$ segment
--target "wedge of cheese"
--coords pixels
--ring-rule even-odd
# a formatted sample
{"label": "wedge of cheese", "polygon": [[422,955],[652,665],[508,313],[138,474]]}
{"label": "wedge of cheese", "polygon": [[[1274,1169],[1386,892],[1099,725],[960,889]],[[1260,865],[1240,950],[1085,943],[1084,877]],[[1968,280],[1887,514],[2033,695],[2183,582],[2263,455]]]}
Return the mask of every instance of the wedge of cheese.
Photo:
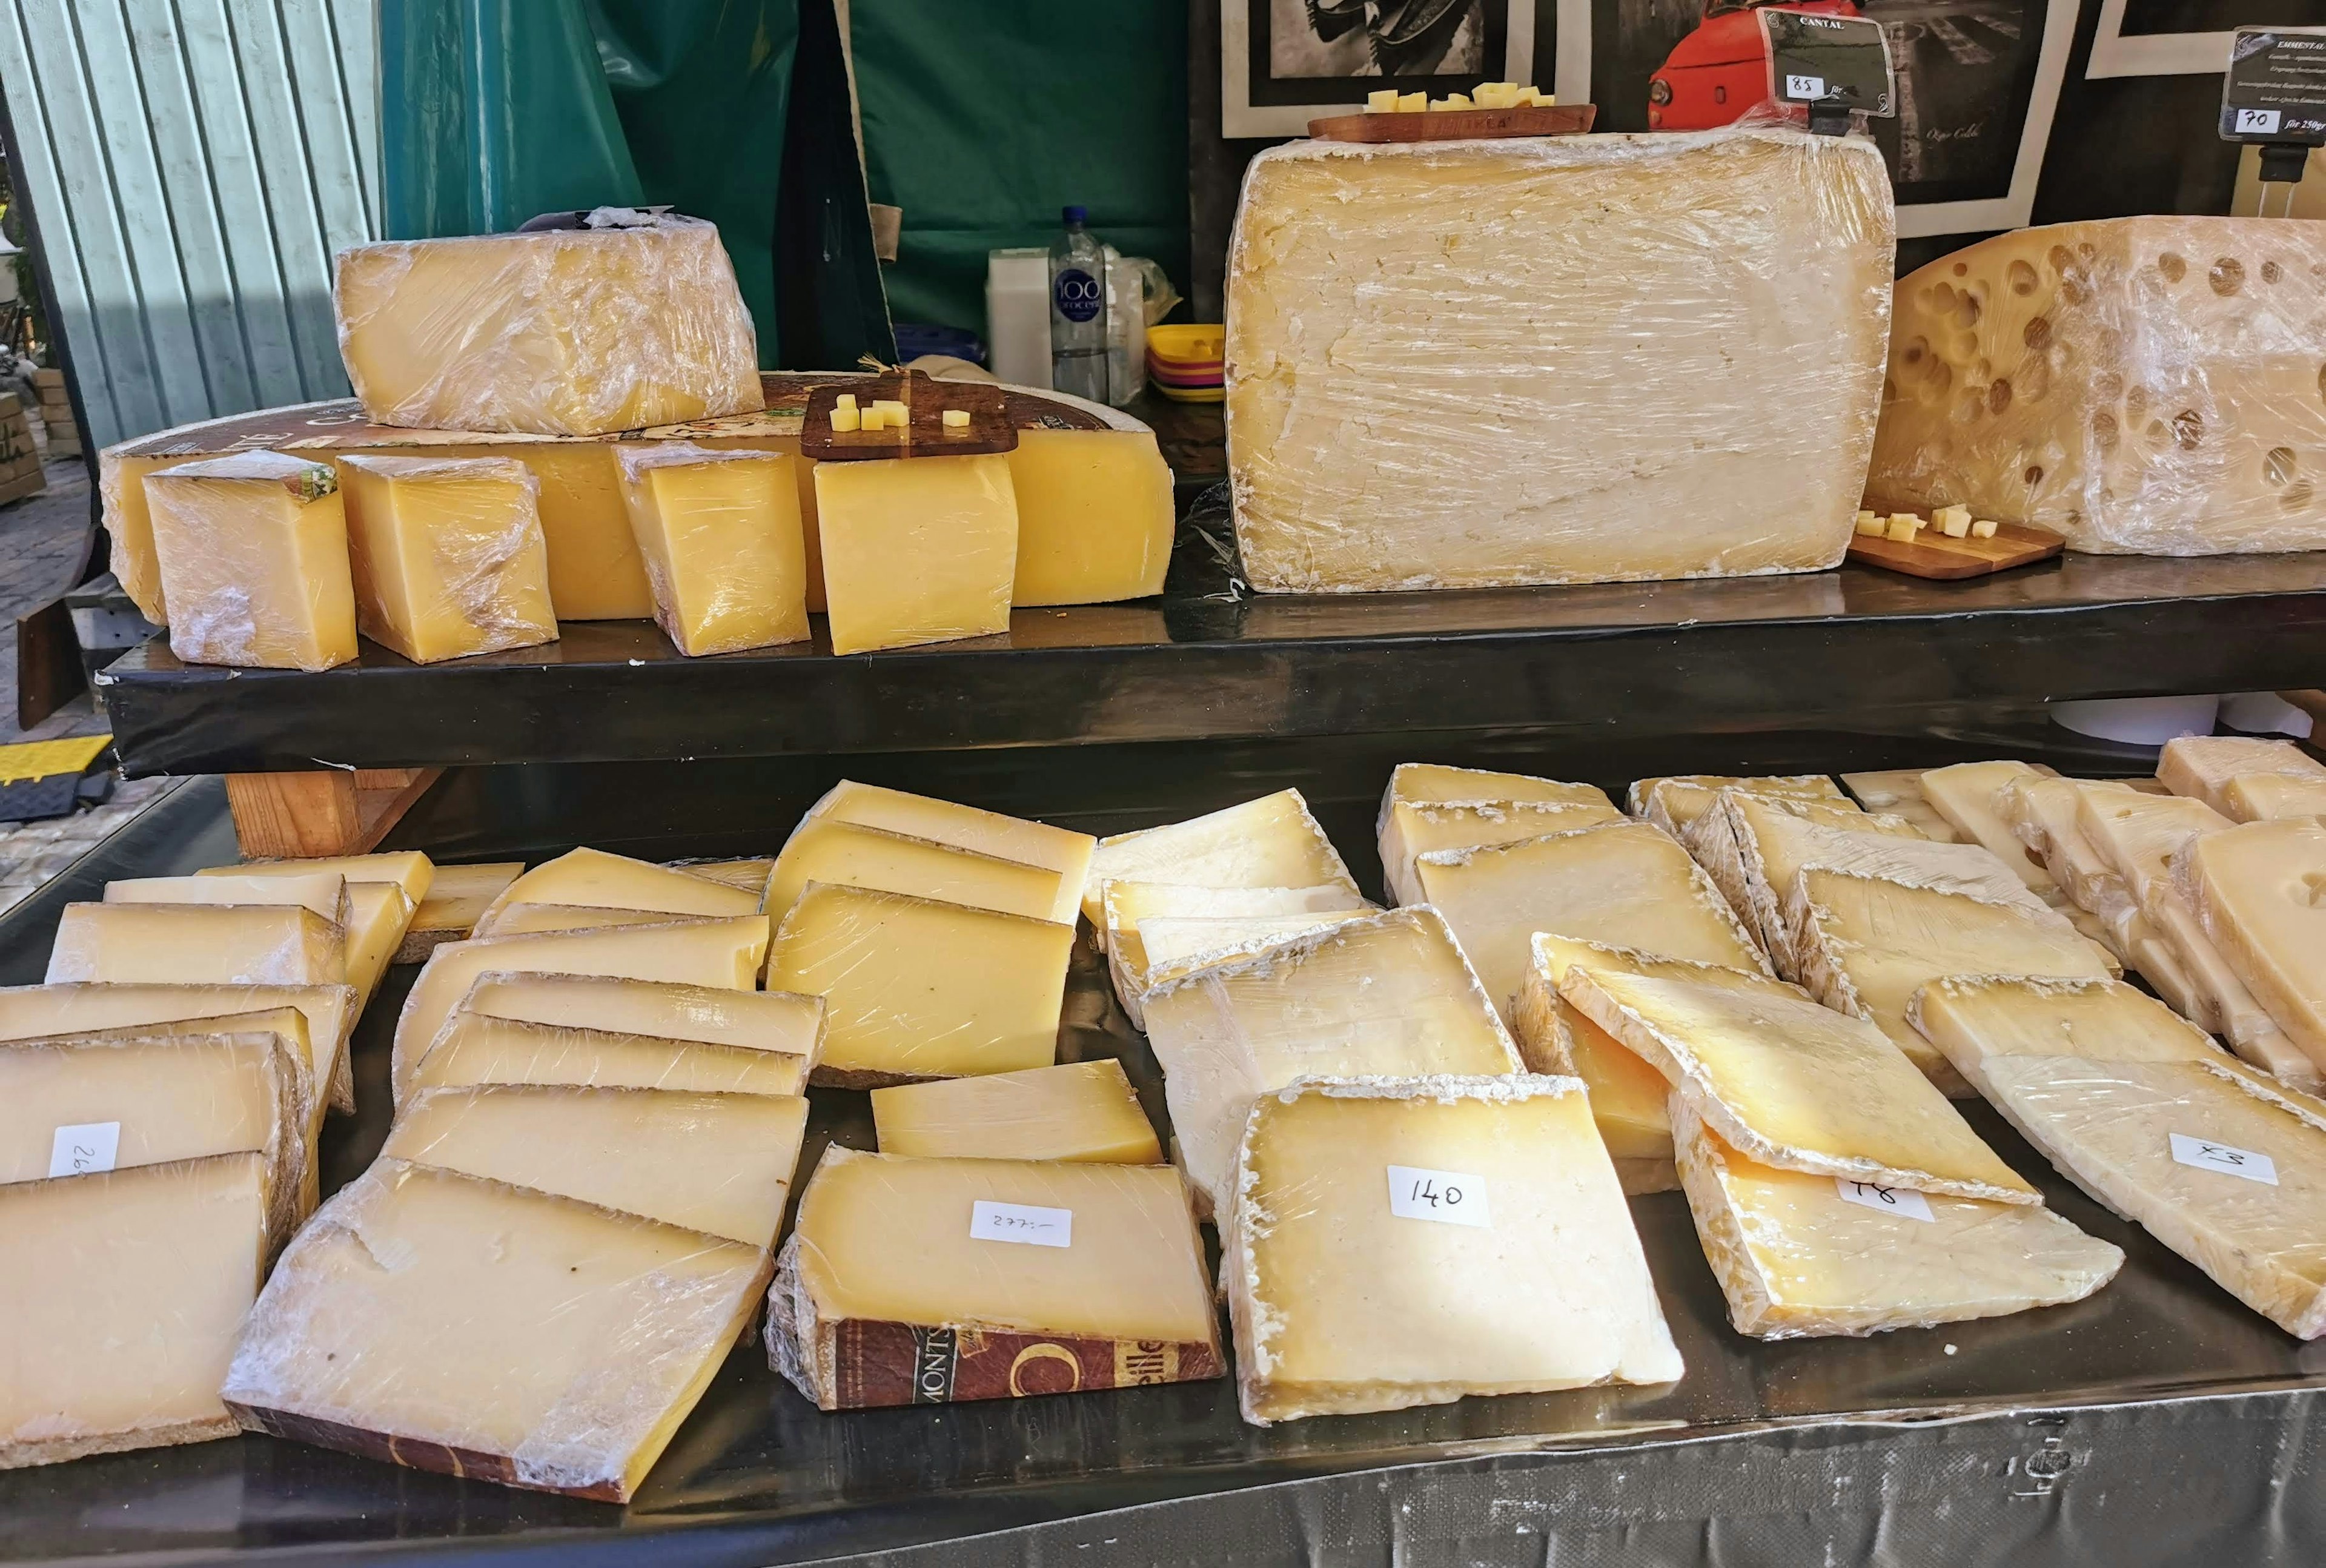
{"label": "wedge of cheese", "polygon": [[833,1146],[828,1147],[805,1187],[768,1296],[766,1337],[774,1369],[824,1410],[1016,1397],[1217,1378],[1225,1373],[1204,1252],[1179,1174],[1167,1166],[1056,1161],[918,1158]]}
{"label": "wedge of cheese", "polygon": [[48,984],[129,982],[304,987],[345,984],[345,928],[298,905],[236,905],[112,904],[69,904],[62,913],[46,975]]}
{"label": "wedge of cheese", "polygon": [[[1301,914],[1240,917],[1154,917],[1140,921],[1137,940],[1147,962],[1143,983],[1147,989],[1196,971],[1376,913],[1372,905],[1361,908]],[[1143,992],[1133,997],[1126,1010],[1136,1027],[1144,1028]]]}
{"label": "wedge of cheese", "polygon": [[507,936],[556,931],[576,931],[669,923],[675,917],[666,912],[554,904],[507,903],[480,918],[470,934],[478,938]]}
{"label": "wedge of cheese", "polygon": [[1996,807],[2003,790],[2045,775],[2033,765],[2010,760],[1959,764],[1926,772],[1921,776],[1923,793],[1930,804],[1954,829],[1958,839],[1985,847],[2015,872],[2032,893],[2056,905],[2068,901],[2039,858],[2022,842]]}
{"label": "wedge of cheese", "polygon": [[530,470],[515,459],[344,454],[335,463],[344,494],[358,624],[362,633],[417,663],[546,644],[559,636],[551,598],[547,550],[538,514],[538,483]]}
{"label": "wedge of cheese", "polygon": [[1427,763],[1401,763],[1395,766],[1383,797],[1383,813],[1393,803],[1538,801],[1558,803],[1613,805],[1605,792],[1594,785],[1553,780],[1538,776]]}
{"label": "wedge of cheese", "polygon": [[1391,801],[1384,807],[1377,844],[1391,901],[1404,905],[1425,901],[1414,864],[1421,853],[1488,847],[1624,819],[1611,803],[1535,802],[1413,803]]}
{"label": "wedge of cheese", "polygon": [[317,671],[349,662],[358,656],[357,628],[344,507],[331,469],[312,461],[264,450],[189,462],[153,473],[145,480],[148,511],[174,656],[186,663]]}
{"label": "wedge of cheese", "polygon": [[2157,779],[2174,794],[2200,800],[2224,815],[2237,816],[2230,809],[2230,790],[2240,781],[2248,781],[2249,790],[2263,779],[2280,780],[2298,791],[2326,784],[2326,765],[2291,741],[2233,736],[2182,737],[2166,742],[2159,755]]}
{"label": "wedge of cheese", "polygon": [[2047,871],[2072,902],[2101,918],[2123,959],[2150,930],[2128,886],[2083,833],[2078,812],[2083,789],[2127,788],[2115,781],[2082,780],[2028,775],[2007,783],[1995,796],[1995,810],[2022,844],[2042,859]]}
{"label": "wedge of cheese", "polygon": [[1103,839],[1094,851],[1082,900],[1082,913],[1103,934],[1105,918],[1103,903],[1104,884],[1115,880],[1220,887],[1310,887],[1334,884],[1356,895],[1355,881],[1297,789],[1288,789],[1192,819]]}
{"label": "wedge of cheese", "polygon": [[1636,780],[1629,788],[1626,806],[1632,815],[1641,817],[1677,837],[1710,808],[1722,790],[1760,797],[1823,803],[1847,811],[1853,803],[1827,775],[1761,776],[1676,775]]}
{"label": "wedge of cheese", "polygon": [[[525,1022],[465,1011],[454,1013],[412,1072],[407,1093],[477,1084],[526,1084],[652,1089],[693,1093],[796,1096],[805,1093],[814,1059],[805,1054],[572,1025]],[[508,977],[509,985],[534,977]],[[572,978],[544,975],[544,981]]]}
{"label": "wedge of cheese", "polygon": [[2182,877],[2209,934],[2238,978],[2313,1065],[2326,1071],[2326,912],[2319,908],[2320,889],[2326,888],[2326,826],[2312,818],[2248,823],[2197,838],[2181,851]]}
{"label": "wedge of cheese", "polygon": [[[1115,993],[1135,1027],[1143,1027],[1143,993],[1160,978],[1158,969],[1182,970],[1211,951],[1225,957],[1372,909],[1353,889],[1335,883],[1305,888],[1210,887],[1118,880],[1105,885],[1103,922],[1094,930],[1107,956]],[[1160,962],[1150,955],[1140,928],[1156,923],[1170,956]]]}
{"label": "wedge of cheese", "polygon": [[1172,476],[1151,431],[1064,431],[1019,430],[1016,445],[1007,455],[1018,517],[1018,545],[1011,602],[1022,606],[1071,605],[1136,598],[1161,593],[1175,536]]}
{"label": "wedge of cheese", "polygon": [[526,870],[523,861],[440,867],[425,898],[420,901],[395,962],[422,963],[437,944],[469,937],[477,920],[506,886]]}
{"label": "wedge of cheese", "polygon": [[459,1006],[459,1011],[503,1019],[572,1028],[599,1029],[815,1058],[822,1049],[825,1007],[821,998],[773,990],[759,991],[576,974],[488,971],[480,975]]}
{"label": "wedge of cheese", "polygon": [[1118,1059],[1105,1057],[1018,1072],[877,1089],[870,1095],[880,1153],[935,1157],[1085,1161],[1137,1164],[1160,1164],[1162,1147]]}
{"label": "wedge of cheese", "polygon": [[437,870],[427,855],[418,850],[381,852],[358,856],[246,862],[200,870],[194,874],[202,877],[295,877],[334,874],[343,877],[351,886],[391,881],[418,905],[429,898]]}
{"label": "wedge of cheese", "polygon": [[263,877],[206,876],[163,877],[115,880],[105,885],[104,903],[192,905],[297,905],[324,920],[347,926],[350,922],[346,877],[334,873],[312,873],[307,875]]}
{"label": "wedge of cheese", "polygon": [[796,458],[781,453],[713,450],[684,441],[621,443],[618,449],[630,523],[655,598],[655,619],[684,655],[699,656],[803,641],[808,637],[805,543],[799,512]]}
{"label": "wedge of cheese", "polygon": [[829,818],[1056,871],[1061,883],[1061,908],[1055,917],[1070,923],[1082,902],[1097,840],[1093,836],[1035,821],[879,786],[844,780],[819,798],[802,821]]}
{"label": "wedge of cheese", "polygon": [[1937,842],[1960,842],[1960,837],[1951,823],[1935,809],[1922,789],[1923,769],[1902,769],[1842,774],[1839,781],[1867,812],[1903,818],[1922,836]]}
{"label": "wedge of cheese", "polygon": [[689,874],[761,894],[774,865],[774,857],[724,860],[691,860],[668,863],[669,868],[682,870]]}
{"label": "wedge of cheese", "polygon": [[350,917],[348,928],[348,979],[358,990],[360,1006],[367,1005],[401,947],[415,912],[415,905],[399,886],[385,883],[350,883],[349,889]]}
{"label": "wedge of cheese", "polygon": [[1002,455],[874,459],[816,465],[814,472],[822,571],[833,653],[843,654],[1007,632],[1019,551],[1019,521],[1009,459]]}
{"label": "wedge of cheese", "polygon": [[1245,1420],[1260,1424],[1317,1415],[1396,1409],[1484,1395],[1679,1379],[1683,1371],[1609,1157],[1596,1134],[1583,1086],[1571,1078],[1513,1077],[1309,1079],[1259,1100],[1240,1141],[1233,1220],[1224,1227],[1223,1270],[1235,1336],[1240,1402]]}
{"label": "wedge of cheese", "polygon": [[1063,924],[1071,935],[1076,904],[1068,876],[1050,868],[825,816],[807,819],[791,834],[768,879],[761,905],[771,918],[783,919],[810,883],[855,886],[991,910]]}
{"label": "wedge of cheese", "polygon": [[479,916],[479,924],[487,923],[499,909],[514,904],[558,904],[602,908],[624,908],[682,915],[721,917],[749,915],[758,912],[758,901],[747,892],[656,865],[583,847],[543,863],[512,880]]}
{"label": "wedge of cheese", "polygon": [[1236,1144],[1253,1100],[1305,1076],[1490,1076],[1521,1072],[1518,1053],[1444,920],[1431,908],[1410,908],[1370,915],[1190,973],[1150,990],[1145,1000],[1149,1041],[1162,1068],[1179,1160],[1208,1212],[1223,1213],[1232,1200]]}

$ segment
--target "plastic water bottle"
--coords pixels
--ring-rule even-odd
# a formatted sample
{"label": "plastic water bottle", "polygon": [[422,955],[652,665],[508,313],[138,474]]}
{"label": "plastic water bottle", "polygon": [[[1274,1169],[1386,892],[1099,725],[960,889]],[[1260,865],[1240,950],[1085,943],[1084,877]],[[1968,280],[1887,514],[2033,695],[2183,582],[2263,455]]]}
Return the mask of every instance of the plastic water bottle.
{"label": "plastic water bottle", "polygon": [[1051,246],[1049,255],[1052,388],[1105,404],[1108,400],[1106,267],[1103,245],[1086,230],[1086,209],[1079,205],[1063,209],[1064,231]]}

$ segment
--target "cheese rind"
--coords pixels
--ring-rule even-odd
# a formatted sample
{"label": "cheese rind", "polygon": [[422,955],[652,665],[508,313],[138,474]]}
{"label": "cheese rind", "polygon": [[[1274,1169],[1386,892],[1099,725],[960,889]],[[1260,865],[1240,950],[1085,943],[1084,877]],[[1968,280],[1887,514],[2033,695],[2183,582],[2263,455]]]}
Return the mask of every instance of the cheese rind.
{"label": "cheese rind", "polygon": [[1071,605],[1140,598],[1161,593],[1171,552],[1175,520],[1171,474],[1151,431],[1058,431],[1027,429],[1017,431],[1016,445],[1007,455],[1018,518],[1017,553],[1011,602],[1022,606]]}
{"label": "cheese rind", "polygon": [[1391,902],[1402,905],[1425,901],[1414,864],[1419,855],[1427,852],[1479,848],[1623,820],[1612,803],[1508,801],[1428,803],[1392,801],[1385,803],[1377,843]]}
{"label": "cheese rind", "polygon": [[949,802],[845,779],[828,791],[808,811],[802,821],[828,818],[1049,869],[1060,876],[1060,901],[1051,917],[1070,923],[1082,900],[1097,840],[1092,835]]}
{"label": "cheese rind", "polygon": [[651,863],[582,847],[535,867],[511,881],[479,918],[481,925],[498,910],[513,904],[566,904],[591,907],[628,908],[681,916],[729,917],[756,914],[759,904],[749,893]]}
{"label": "cheese rind", "polygon": [[357,657],[357,630],[344,505],[331,469],[315,462],[271,452],[254,451],[181,464],[148,475],[145,494],[173,655],[186,663],[319,671]]}
{"label": "cheese rind", "polygon": [[346,936],[342,927],[298,905],[224,905],[69,904],[63,911],[46,974],[48,984],[123,982],[300,987],[344,984]]}
{"label": "cheese rind", "polygon": [[799,515],[796,458],[779,453],[714,450],[675,441],[618,446],[629,520],[653,593],[656,620],[684,655],[710,655],[805,640],[808,637],[805,544]]}
{"label": "cheese rind", "polygon": [[650,1089],[691,1093],[742,1093],[790,1096],[805,1094],[813,1059],[805,1054],[584,1027],[516,1021],[466,1011],[454,1014],[413,1070],[407,1093],[415,1095],[429,1089],[493,1083]]}
{"label": "cheese rind", "polygon": [[537,509],[538,483],[526,466],[510,459],[451,459],[346,454],[336,461],[345,500],[358,626],[364,635],[419,663],[544,644],[559,636],[550,596],[547,551]]}
{"label": "cheese rind", "polygon": [[1536,801],[1576,804],[1614,804],[1598,786],[1521,775],[1428,763],[1401,763],[1394,768],[1382,804],[1384,818],[1391,804],[1400,801],[1417,803],[1519,801]]}
{"label": "cheese rind", "polygon": [[875,459],[817,465],[814,470],[822,569],[832,652],[842,654],[1007,632],[1019,547],[1018,511],[1007,457],[987,455]]}
{"label": "cheese rind", "polygon": [[1140,1164],[1162,1164],[1163,1150],[1118,1059],[1108,1057],[1018,1072],[875,1089],[870,1098],[881,1153],[935,1157],[1084,1161]]}
{"label": "cheese rind", "polygon": [[1820,803],[1846,810],[1853,803],[1828,775],[1817,775],[1748,776],[1710,775],[1674,775],[1635,780],[1627,793],[1627,808],[1632,815],[1642,817],[1677,838],[1714,803],[1723,790],[1759,797]]}
{"label": "cheese rind", "polygon": [[826,816],[805,819],[787,840],[771,872],[760,905],[771,918],[781,919],[790,911],[811,883],[854,886],[966,905],[1060,923],[1072,934],[1075,904],[1065,875],[1049,868]]}
{"label": "cheese rind", "polygon": [[1334,884],[1356,895],[1356,882],[1297,789],[1289,789],[1187,820],[1104,838],[1093,852],[1081,910],[1095,930],[1104,931],[1103,891],[1107,881],[1118,880],[1217,887],[1309,887]]}

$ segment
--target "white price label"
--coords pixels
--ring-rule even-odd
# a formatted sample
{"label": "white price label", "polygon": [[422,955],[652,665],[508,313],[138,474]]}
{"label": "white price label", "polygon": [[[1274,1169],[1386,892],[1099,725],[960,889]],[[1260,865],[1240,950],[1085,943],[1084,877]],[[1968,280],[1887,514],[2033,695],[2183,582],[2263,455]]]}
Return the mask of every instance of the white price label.
{"label": "white price label", "polygon": [[1786,79],[1786,96],[1793,98],[1812,100],[1821,98],[1826,95],[1826,83],[1822,78],[1811,75],[1789,74]]}
{"label": "white price label", "polygon": [[1397,1217],[1485,1228],[1492,1227],[1484,1180],[1471,1174],[1393,1165],[1386,1166],[1391,1213]]}
{"label": "white price label", "polygon": [[1837,1177],[1837,1192],[1843,1202],[1922,1222],[1936,1222],[1925,1194],[1914,1190],[1882,1186],[1874,1183]]}
{"label": "white price label", "polygon": [[48,1174],[52,1178],[113,1171],[116,1166],[121,1124],[116,1122],[67,1125],[55,1127]]}
{"label": "white price label", "polygon": [[2174,1162],[2273,1186],[2278,1184],[2274,1159],[2266,1155],[2177,1133],[2168,1135],[2172,1156]]}
{"label": "white price label", "polygon": [[1064,1248],[1072,1247],[1072,1210],[983,1201],[975,1201],[970,1231],[972,1239]]}
{"label": "white price label", "polygon": [[2242,108],[2236,112],[2235,130],[2239,134],[2273,135],[2280,130],[2282,114],[2279,110]]}

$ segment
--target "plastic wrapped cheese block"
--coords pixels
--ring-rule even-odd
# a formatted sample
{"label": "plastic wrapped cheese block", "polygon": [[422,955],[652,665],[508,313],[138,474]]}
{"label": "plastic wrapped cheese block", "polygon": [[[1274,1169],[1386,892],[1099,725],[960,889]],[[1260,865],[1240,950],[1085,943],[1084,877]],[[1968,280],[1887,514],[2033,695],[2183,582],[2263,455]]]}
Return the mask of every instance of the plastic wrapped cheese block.
{"label": "plastic wrapped cheese block", "polygon": [[61,1461],[89,1455],[232,1436],[238,1425],[221,1401],[219,1388],[265,1266],[266,1158],[254,1152],[0,1186],[0,1470]]}
{"label": "plastic wrapped cheese block", "polygon": [[298,905],[325,920],[345,926],[350,921],[346,878],[334,873],[266,877],[217,876],[160,877],[116,879],[105,884],[104,903],[197,905]]}
{"label": "plastic wrapped cheese block", "polygon": [[1459,803],[1538,801],[1574,804],[1613,805],[1606,793],[1596,786],[1528,775],[1437,764],[1406,763],[1396,765],[1383,797],[1383,814],[1394,803]]}
{"label": "plastic wrapped cheese block", "polygon": [[814,470],[821,566],[833,654],[842,654],[1007,632],[1019,545],[1019,523],[1008,459],[998,454],[817,463]]}
{"label": "plastic wrapped cheese block", "polygon": [[770,1267],[765,1250],[568,1199],[428,1167],[382,1159],[331,1199],[286,1250],[254,1307],[224,1380],[223,1399],[247,1428],[426,1470],[616,1502],[629,1498],[750,1321]]}
{"label": "plastic wrapped cheese block", "polygon": [[1303,141],[1267,151],[1247,171],[1227,267],[1226,412],[1238,537],[1246,577],[1261,591],[1363,591],[1796,571],[1836,565],[1851,533],[1878,408],[1895,229],[1890,182],[1871,144],[1772,129],[1700,135],[1610,135],[1381,145]]}
{"label": "plastic wrapped cheese block", "polygon": [[1958,840],[1978,843],[2011,867],[2031,891],[2056,906],[2067,901],[2040,858],[2021,841],[1996,808],[2003,790],[2025,781],[2044,776],[2042,770],[2024,762],[2002,760],[1960,764],[1925,772],[1921,780],[1922,793],[1931,807],[1947,821]]}
{"label": "plastic wrapped cheese block", "polygon": [[502,1019],[573,1028],[591,1028],[788,1054],[812,1059],[821,1052],[825,1008],[820,998],[784,993],[564,973],[481,973],[459,1004],[459,1011]]}
{"label": "plastic wrapped cheese block", "polygon": [[1674,1110],[1678,1163],[1700,1239],[1737,1331],[1764,1339],[1865,1334],[1995,1316],[2083,1299],[2105,1285],[2121,1266],[2124,1253],[2040,1206],[1996,1203],[1856,1183],[1761,1164],[1735,1152],[1681,1104]]}
{"label": "plastic wrapped cheese block", "polygon": [[518,902],[504,904],[479,919],[470,934],[479,938],[665,923],[674,917],[666,912],[586,905]]}
{"label": "plastic wrapped cheese block", "polygon": [[1164,1072],[1178,1158],[1209,1211],[1223,1213],[1231,1199],[1236,1145],[1252,1100],[1304,1075],[1485,1076],[1520,1072],[1518,1053],[1444,921],[1434,910],[1415,907],[1367,916],[1195,971],[1149,990],[1144,1003],[1149,1040]]}
{"label": "plastic wrapped cheese block", "polygon": [[337,461],[345,502],[358,626],[365,635],[419,663],[540,645],[559,635],[551,602],[546,549],[537,511],[537,483],[525,465],[509,459],[447,459],[349,454]]}
{"label": "plastic wrapped cheese block", "polygon": [[509,883],[479,919],[481,925],[498,909],[513,904],[558,904],[658,912],[673,916],[741,916],[758,913],[758,902],[751,894],[651,863],[582,847],[539,865]]}
{"label": "plastic wrapped cheese block", "polygon": [[1847,810],[1854,804],[1828,776],[1819,775],[1761,776],[1678,775],[1635,780],[1627,793],[1627,810],[1677,837],[1714,804],[1721,792],[1819,803]]}
{"label": "plastic wrapped cheese block", "polygon": [[344,505],[332,469],[312,461],[264,450],[177,465],[148,478],[145,492],[172,652],[184,663],[317,671],[357,657],[357,626]]}
{"label": "plastic wrapped cheese block", "polygon": [[765,1333],[773,1367],[824,1411],[1017,1397],[1219,1378],[1225,1372],[1203,1249],[1180,1175],[1168,1166],[1050,1161],[922,1158],[861,1152],[832,1145],[806,1184],[769,1294]]}
{"label": "plastic wrapped cheese block", "polygon": [[693,657],[807,639],[806,564],[794,458],[783,454],[712,450],[684,442],[629,443],[618,448],[629,518],[655,598],[655,618],[682,654]]}
{"label": "plastic wrapped cheese block", "polygon": [[1520,801],[1451,803],[1388,802],[1378,828],[1378,847],[1390,900],[1401,905],[1424,901],[1414,863],[1421,853],[1490,846],[1621,820],[1622,815],[1611,803]]}
{"label": "plastic wrapped cheese block", "polygon": [[[407,1092],[414,1095],[429,1089],[491,1083],[647,1088],[700,1093],[803,1094],[814,1062],[811,1055],[577,1025],[526,1022],[464,1011],[453,1014],[412,1070]],[[507,985],[535,979],[548,982],[579,977],[508,977]]]}
{"label": "plastic wrapped cheese block", "polygon": [[416,905],[428,898],[435,875],[435,867],[423,851],[384,851],[368,855],[245,862],[200,870],[196,876],[230,877],[330,875],[341,876],[351,885],[386,882],[395,884]]}
{"label": "plastic wrapped cheese block", "polygon": [[[1350,887],[1330,883],[1311,887],[1216,887],[1115,879],[1104,884],[1103,917],[1093,928],[1107,956],[1114,992],[1135,1026],[1143,1027],[1143,994],[1165,974],[1201,966],[1207,951],[1224,957],[1364,913],[1372,908]],[[1143,928],[1154,924],[1170,958],[1159,960],[1149,951]]]}
{"label": "plastic wrapped cheese block", "polygon": [[1289,789],[1178,822],[1102,839],[1093,856],[1082,899],[1082,913],[1103,935],[1104,930],[1103,889],[1109,880],[1224,887],[1310,887],[1326,885],[1344,886],[1354,896],[1357,885],[1298,789]]}
{"label": "plastic wrapped cheese block", "polygon": [[600,208],[577,228],[363,245],[339,252],[333,288],[340,348],[355,394],[375,422],[447,430],[592,435],[755,411],[763,407],[755,332],[714,224],[684,218]]}
{"label": "plastic wrapped cheese block", "polygon": [[1119,1060],[1107,1057],[1017,1072],[875,1089],[870,1097],[881,1153],[939,1157],[1085,1161],[1139,1164],[1162,1163],[1160,1145]]}
{"label": "plastic wrapped cheese block", "polygon": [[1060,431],[1020,429],[1008,458],[1018,515],[1018,543],[1012,603],[1023,606],[1070,605],[1137,598],[1162,592],[1174,532],[1173,476],[1150,431]]}
{"label": "plastic wrapped cheese block", "polygon": [[2316,797],[2310,793],[2326,787],[2326,765],[2291,742],[2247,737],[2182,737],[2166,742],[2160,752],[2157,777],[2172,793],[2200,799],[2216,811],[2238,820],[2254,820],[2257,816],[2319,814],[2313,812],[2257,812],[2242,815],[2232,808],[2231,791],[2242,783],[2246,787],[2237,792],[2253,803],[2266,800],[2275,805],[2283,793],[2304,803]]}
{"label": "plastic wrapped cheese block", "polygon": [[1092,835],[942,800],[845,779],[821,796],[802,821],[823,818],[869,827],[1056,871],[1060,877],[1062,899],[1057,917],[1070,923],[1081,901],[1097,840]]}
{"label": "plastic wrapped cheese block", "polygon": [[419,901],[405,942],[395,960],[400,963],[422,963],[438,944],[468,937],[483,912],[526,867],[520,861],[445,866],[439,868],[424,899]]}
{"label": "plastic wrapped cheese block", "polygon": [[782,919],[811,882],[862,887],[978,907],[1062,923],[1071,934],[1078,896],[1073,877],[1048,867],[828,816],[809,817],[795,829],[771,870],[762,904],[770,917]]}
{"label": "plastic wrapped cheese block", "polygon": [[1934,809],[1924,792],[1921,781],[1924,769],[1903,769],[1843,774],[1838,776],[1851,795],[1868,812],[1903,818],[1924,837],[1939,842],[1957,842],[1961,837],[1949,821]]}
{"label": "plastic wrapped cheese block", "polygon": [[1683,1371],[1611,1162],[1594,1130],[1585,1090],[1575,1079],[1524,1076],[1309,1079],[1260,1099],[1241,1138],[1233,1220],[1224,1227],[1223,1268],[1236,1341],[1239,1398],[1245,1420],[1261,1424],[1318,1415],[1399,1409],[1486,1395],[1678,1379]]}
{"label": "plastic wrapped cheese block", "polygon": [[134,981],[249,986],[338,986],[345,983],[345,929],[299,905],[225,905],[98,903],[68,905],[62,913],[46,975],[47,983]]}
{"label": "plastic wrapped cheese block", "polygon": [[2195,905],[2206,932],[2245,987],[2315,1067],[2326,1071],[2326,914],[2318,905],[2319,889],[2326,885],[2326,825],[2308,818],[2249,823],[2195,838],[2176,861],[2176,892]]}
{"label": "plastic wrapped cheese block", "polygon": [[2071,550],[2171,555],[2302,550],[2326,546],[2326,498],[2319,454],[2326,438],[2318,380],[2326,355],[2326,237],[2303,221],[2174,216],[2129,218],[2024,229],[1987,239],[1921,268],[1898,283],[1881,420],[1865,504],[1884,512],[1963,505],[1977,516],[2039,525],[2066,534]]}

